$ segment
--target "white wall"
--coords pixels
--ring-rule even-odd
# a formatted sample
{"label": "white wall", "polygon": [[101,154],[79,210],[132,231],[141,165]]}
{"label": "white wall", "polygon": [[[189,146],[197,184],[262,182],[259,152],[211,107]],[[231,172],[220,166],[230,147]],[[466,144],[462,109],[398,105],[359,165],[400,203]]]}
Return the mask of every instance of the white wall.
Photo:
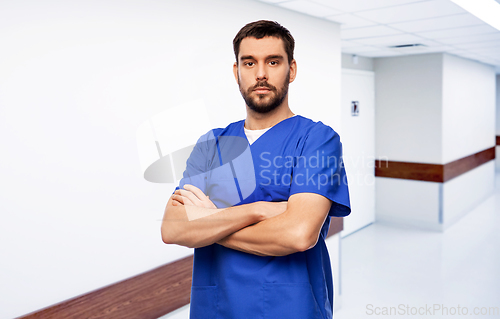
{"label": "white wall", "polygon": [[487,198],[493,194],[495,187],[495,165],[494,161],[490,161],[451,180],[443,184],[442,198],[443,220],[443,227],[444,229],[451,225],[473,209]]}
{"label": "white wall", "polygon": [[369,71],[373,71],[374,67],[373,58],[367,57],[357,56],[357,63],[354,63],[353,56],[352,54],[342,53],[342,68]]}
{"label": "white wall", "polygon": [[[375,181],[374,170],[375,148],[375,103],[373,63],[373,58],[358,56],[355,64],[351,54],[342,53],[342,85],[341,100],[343,135],[343,147],[344,157],[349,186],[352,213],[344,219],[344,229],[341,233],[342,238],[347,236],[375,221]],[[355,117],[351,116],[351,101],[360,101],[360,115]]]}
{"label": "white wall", "polygon": [[496,135],[500,136],[500,74],[497,74],[496,77]]}
{"label": "white wall", "polygon": [[[443,147],[442,151],[444,164],[470,155],[495,146],[496,82],[495,67],[444,53],[443,58]],[[494,187],[495,165],[493,161],[478,167],[443,184],[443,227],[446,228],[464,215],[493,193]]]}
{"label": "white wall", "polygon": [[[392,161],[404,161],[422,163],[445,164],[494,146],[495,131],[495,70],[490,66],[451,55],[439,53],[390,58],[375,58],[376,86],[376,153],[378,158],[385,156]],[[494,163],[488,163],[444,183],[438,183],[382,178],[377,178],[376,189],[376,212],[377,220],[426,228],[436,230],[443,230],[452,224],[493,192]]]}
{"label": "white wall", "polygon": [[495,162],[496,162],[495,166],[495,170],[498,171],[500,171],[500,146],[496,146],[496,157]]}
{"label": "white wall", "polygon": [[[500,74],[497,74],[496,77],[496,136],[500,136]],[[500,146],[496,146],[496,170],[500,170]]]}
{"label": "white wall", "polygon": [[377,177],[376,182],[376,212],[377,222],[381,222],[405,226],[411,226],[424,229],[439,231],[443,231],[469,212],[491,195],[495,186],[494,162],[490,161],[445,183],[439,183]]}
{"label": "white wall", "polygon": [[411,226],[438,231],[442,229],[439,223],[439,216],[442,202],[440,192],[441,184],[432,182],[408,180],[392,178],[376,177],[376,221],[398,225]]}
{"label": "white wall", "polygon": [[[347,69],[343,68],[341,81],[342,93],[341,99],[343,134],[343,148],[344,162],[349,185],[349,193],[351,201],[351,214],[344,218],[344,229],[340,235],[344,237],[374,222],[375,218],[375,178],[374,174],[375,144],[375,100],[374,93],[375,89],[374,72],[370,71]],[[356,117],[351,115],[352,101],[359,101],[359,113]]]}
{"label": "white wall", "polygon": [[160,224],[165,203],[175,185],[150,184],[142,178],[136,148],[135,134],[138,124],[165,109],[199,97],[205,99],[213,126],[223,126],[244,117],[244,105],[232,74],[232,39],[239,29],[248,22],[260,19],[275,19],[290,29],[297,42],[298,78],[290,87],[290,105],[295,112],[329,124],[340,132],[340,33],[338,25],[254,1],[202,0],[180,1],[49,1],[38,2],[21,0],[2,4],[0,12],[2,53],[0,61],[0,130],[2,153],[0,196],[2,220],[0,231],[2,262],[0,268],[0,318],[18,316],[132,276],[192,253],[190,249],[162,244],[160,233]]}
{"label": "white wall", "polygon": [[441,115],[442,93],[442,54],[424,54],[399,57],[381,58],[374,59],[376,90],[375,94],[376,100],[376,158],[386,157],[393,161],[404,161],[426,163],[442,163],[441,144],[442,136]]}
{"label": "white wall", "polygon": [[443,80],[442,127],[442,155],[444,164],[495,146],[495,69],[491,66],[452,55],[443,54]]}

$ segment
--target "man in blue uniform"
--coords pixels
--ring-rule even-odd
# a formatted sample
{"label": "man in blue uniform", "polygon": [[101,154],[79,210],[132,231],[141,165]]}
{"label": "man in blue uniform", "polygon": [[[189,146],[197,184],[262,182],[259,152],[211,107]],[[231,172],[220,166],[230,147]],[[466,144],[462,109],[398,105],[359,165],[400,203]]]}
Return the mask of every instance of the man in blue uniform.
{"label": "man in blue uniform", "polygon": [[292,113],[288,104],[288,86],[296,77],[297,65],[293,58],[294,40],[288,30],[275,22],[262,20],[248,24],[241,29],[233,41],[235,54],[234,75],[246,104],[247,118],[223,128],[212,130],[200,138],[187,161],[187,166],[179,186],[168,202],[161,229],[164,243],[195,247],[191,296],[191,318],[201,319],[220,318],[236,319],[261,318],[313,319],[332,318],[333,304],[333,284],[329,258],[325,240],[332,216],[347,216],[351,210],[339,135],[330,127]]}

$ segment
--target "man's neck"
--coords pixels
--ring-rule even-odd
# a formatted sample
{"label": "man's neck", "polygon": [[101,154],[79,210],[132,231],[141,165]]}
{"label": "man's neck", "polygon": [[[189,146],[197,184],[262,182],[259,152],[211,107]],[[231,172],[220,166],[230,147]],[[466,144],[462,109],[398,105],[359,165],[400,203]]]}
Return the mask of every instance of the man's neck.
{"label": "man's neck", "polygon": [[288,104],[284,103],[274,110],[268,113],[259,113],[252,110],[247,107],[247,116],[245,122],[245,128],[251,130],[258,130],[262,129],[269,128],[286,119],[295,115],[289,108]]}

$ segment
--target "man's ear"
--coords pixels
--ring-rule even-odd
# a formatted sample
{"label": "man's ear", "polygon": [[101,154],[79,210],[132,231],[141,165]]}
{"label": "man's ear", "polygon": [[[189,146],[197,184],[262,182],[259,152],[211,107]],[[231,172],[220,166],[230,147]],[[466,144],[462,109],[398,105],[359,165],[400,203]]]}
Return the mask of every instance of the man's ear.
{"label": "man's ear", "polygon": [[289,83],[292,83],[295,79],[297,72],[297,64],[295,60],[296,59],[293,59],[290,64],[290,79]]}
{"label": "man's ear", "polygon": [[236,62],[233,65],[233,73],[236,81],[238,84],[238,66]]}

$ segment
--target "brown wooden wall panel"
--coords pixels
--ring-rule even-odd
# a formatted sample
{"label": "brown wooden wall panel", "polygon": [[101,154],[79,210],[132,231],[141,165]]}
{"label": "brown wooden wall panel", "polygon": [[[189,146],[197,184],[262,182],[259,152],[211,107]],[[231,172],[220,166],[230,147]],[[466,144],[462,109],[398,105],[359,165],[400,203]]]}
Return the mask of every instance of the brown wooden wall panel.
{"label": "brown wooden wall panel", "polygon": [[21,317],[25,319],[40,318],[53,318],[76,319],[82,318],[91,319],[121,319],[128,318],[155,319],[189,303],[191,284],[193,256],[187,257],[125,280],[40,310]]}
{"label": "brown wooden wall panel", "polygon": [[387,177],[392,178],[416,180],[420,181],[443,182],[443,165],[406,162],[392,161],[387,161],[375,160],[375,176],[380,177]]}
{"label": "brown wooden wall panel", "polygon": [[330,221],[330,225],[329,230],[327,236],[327,238],[333,235],[338,233],[343,230],[343,218],[341,217],[332,217]]}
{"label": "brown wooden wall panel", "polygon": [[496,145],[499,146],[500,146],[500,136],[496,136]]}
{"label": "brown wooden wall panel", "polygon": [[443,165],[441,164],[430,164],[406,162],[387,161],[375,160],[375,176],[423,181],[438,182],[443,183],[471,170],[491,160],[495,159],[495,147],[493,147]]}
{"label": "brown wooden wall panel", "polygon": [[445,182],[471,170],[491,160],[495,159],[495,147],[493,147],[482,151],[460,159],[446,164],[444,166],[444,180]]}

